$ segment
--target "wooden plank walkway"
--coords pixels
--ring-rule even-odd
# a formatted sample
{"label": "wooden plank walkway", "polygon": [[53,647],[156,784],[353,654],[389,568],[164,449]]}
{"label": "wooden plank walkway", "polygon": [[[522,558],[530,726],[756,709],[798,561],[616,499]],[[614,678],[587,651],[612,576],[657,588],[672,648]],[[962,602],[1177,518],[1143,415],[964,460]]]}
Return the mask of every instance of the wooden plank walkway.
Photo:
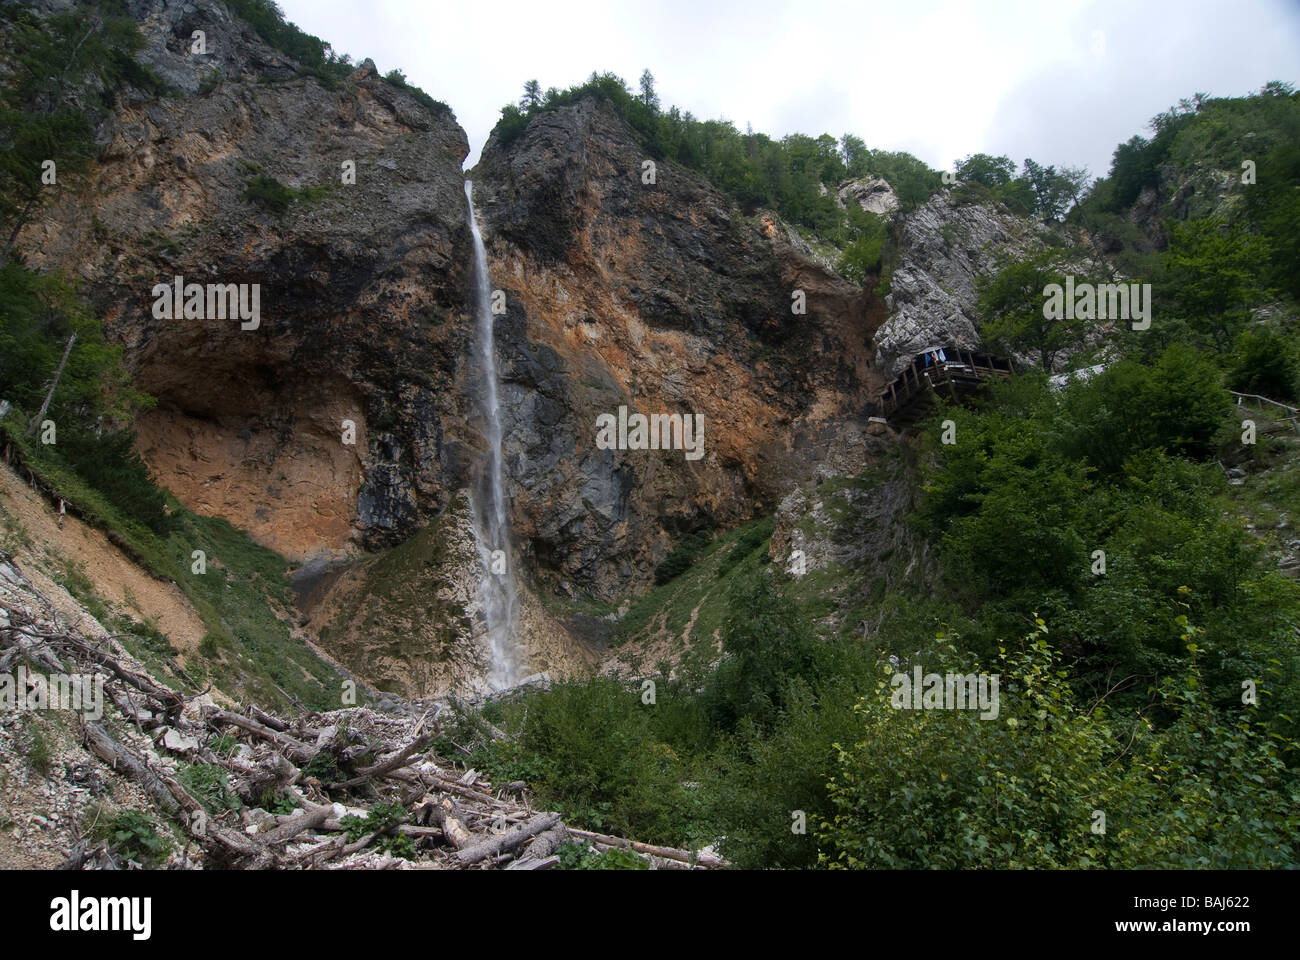
{"label": "wooden plank walkway", "polygon": [[[877,406],[882,415],[889,417],[895,415],[922,395],[945,384],[954,400],[958,389],[968,389],[992,378],[1007,379],[1016,373],[1014,362],[1010,359],[947,345],[930,348],[914,357],[912,361],[877,397]],[[947,360],[936,359],[940,350]]]}

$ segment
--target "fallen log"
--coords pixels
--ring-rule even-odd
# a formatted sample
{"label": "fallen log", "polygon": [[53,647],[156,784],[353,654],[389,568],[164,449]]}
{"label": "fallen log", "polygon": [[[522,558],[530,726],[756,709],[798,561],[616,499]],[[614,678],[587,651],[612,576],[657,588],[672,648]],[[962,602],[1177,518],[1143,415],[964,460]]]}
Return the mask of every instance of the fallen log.
{"label": "fallen log", "polygon": [[[401,824],[396,827],[396,832],[414,838],[443,838],[442,828],[435,826],[426,826],[411,824]],[[339,820],[331,817],[326,819],[319,827],[321,831],[329,833],[343,832],[347,829]]]}
{"label": "fallen log", "polygon": [[67,634],[57,637],[56,642],[75,651],[100,666],[107,667],[118,679],[142,693],[157,703],[161,712],[170,715],[178,714],[185,707],[185,700],[176,692],[153,683],[151,679],[124,666],[113,656],[84,641]]}
{"label": "fallen log", "polygon": [[451,797],[445,796],[429,805],[428,811],[433,822],[441,829],[444,836],[459,851],[469,846],[472,841],[472,836],[465,823],[465,815]]}
{"label": "fallen log", "polygon": [[575,837],[588,840],[601,845],[625,848],[635,852],[708,868],[729,867],[729,862],[715,854],[704,854],[697,852],[648,844],[570,827],[569,832]]}
{"label": "fallen log", "polygon": [[456,858],[463,865],[469,865],[514,849],[530,838],[560,823],[560,814],[551,814],[539,814],[526,823],[515,827],[504,833],[480,843],[459,849]]}
{"label": "fallen log", "polygon": [[434,734],[430,731],[421,734],[405,747],[387,760],[375,765],[357,769],[357,775],[348,780],[328,785],[328,790],[344,789],[360,785],[374,778],[381,777],[404,766],[412,756],[426,749],[432,741]]}
{"label": "fallen log", "polygon": [[288,732],[289,728],[289,724],[282,720],[250,703],[247,709],[251,718],[272,729],[282,733]]}
{"label": "fallen log", "polygon": [[255,865],[269,865],[270,855],[266,848],[211,821],[199,802],[174,780],[149,768],[138,755],[115,741],[99,724],[82,721],[82,729],[88,749],[106,763],[136,781],[163,811],[175,817],[200,846],[210,850],[215,846],[223,847],[227,853],[243,858],[252,858]]}
{"label": "fallen log", "polygon": [[560,823],[538,835],[528,847],[528,856],[543,859],[555,852],[558,848],[571,839],[566,824]]}
{"label": "fallen log", "polygon": [[430,778],[439,788],[466,798],[473,799],[499,807],[512,810],[519,810],[521,806],[503,801],[483,792],[465,786],[454,780],[450,780],[437,774],[430,774]]}
{"label": "fallen log", "polygon": [[210,721],[238,727],[261,738],[273,743],[286,753],[291,760],[300,763],[305,763],[318,753],[318,749],[252,719],[232,712],[212,707],[204,707],[204,717]]}
{"label": "fallen log", "polygon": [[333,814],[332,806],[320,806],[301,815],[291,818],[274,829],[263,834],[257,836],[258,841],[268,846],[275,846],[286,842],[305,831],[318,828]]}

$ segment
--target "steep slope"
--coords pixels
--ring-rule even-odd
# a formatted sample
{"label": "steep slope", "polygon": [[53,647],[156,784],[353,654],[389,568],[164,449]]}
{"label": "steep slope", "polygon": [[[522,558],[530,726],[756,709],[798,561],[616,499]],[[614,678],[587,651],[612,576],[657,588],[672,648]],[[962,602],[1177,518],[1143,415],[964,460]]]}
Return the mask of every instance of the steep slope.
{"label": "steep slope", "polygon": [[[607,599],[645,583],[676,537],[690,530],[735,524],[775,505],[791,484],[835,463],[835,473],[862,459],[860,440],[870,397],[880,381],[872,368],[873,314],[866,294],[794,250],[772,224],[745,218],[705,180],[670,163],[658,163],[651,183],[636,136],[603,100],[592,97],[538,117],[510,144],[493,134],[473,172],[488,244],[493,284],[506,293],[506,311],[497,324],[508,420],[505,441],[514,523],[530,557],[544,570]],[[597,417],[628,412],[702,414],[706,441],[702,459],[688,460],[682,451],[597,449]],[[792,312],[796,290],[806,296],[806,313]]]}
{"label": "steep slope", "polygon": [[976,308],[978,279],[995,271],[999,254],[1022,255],[1042,248],[1050,231],[1047,227],[985,203],[970,203],[944,190],[910,213],[900,215],[897,265],[890,276],[889,316],[876,335],[876,363],[882,374],[890,378],[901,372],[918,353],[935,344],[951,344],[973,349],[980,346]]}
{"label": "steep slope", "polygon": [[[469,148],[452,115],[379,78],[368,61],[335,90],[299,70],[217,2],[178,6],[154,0],[133,5],[147,45],[139,56],[171,85],[162,97],[133,89],[98,131],[104,149],[87,188],[63,190],[19,239],[30,266],[71,271],[82,280],[141,387],[158,398],[158,407],[140,422],[141,449],[163,483],[196,511],[223,516],[292,559],[355,552],[357,544],[397,543],[447,504],[474,439],[461,436],[456,375],[461,350],[467,233],[459,166]],[[185,282],[259,284],[261,318],[256,330],[222,319],[156,319],[154,285]],[[205,30],[207,54],[191,54],[191,32]],[[355,422],[356,444],[343,443],[344,419]],[[355,183],[348,182],[346,164],[355,164]]]}

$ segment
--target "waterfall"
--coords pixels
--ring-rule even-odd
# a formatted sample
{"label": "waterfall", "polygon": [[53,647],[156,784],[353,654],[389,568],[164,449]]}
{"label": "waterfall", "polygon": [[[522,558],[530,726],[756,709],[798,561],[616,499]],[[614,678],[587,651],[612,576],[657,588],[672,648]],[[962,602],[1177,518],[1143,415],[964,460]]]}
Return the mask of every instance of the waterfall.
{"label": "waterfall", "polygon": [[508,687],[518,682],[516,635],[518,600],[512,568],[513,561],[503,485],[502,428],[493,328],[494,324],[485,248],[475,215],[472,196],[472,181],[466,179],[465,184],[474,254],[476,346],[480,363],[478,397],[484,422],[487,445],[486,461],[473,498],[474,532],[481,565],[481,589],[492,665],[489,683],[497,689]]}

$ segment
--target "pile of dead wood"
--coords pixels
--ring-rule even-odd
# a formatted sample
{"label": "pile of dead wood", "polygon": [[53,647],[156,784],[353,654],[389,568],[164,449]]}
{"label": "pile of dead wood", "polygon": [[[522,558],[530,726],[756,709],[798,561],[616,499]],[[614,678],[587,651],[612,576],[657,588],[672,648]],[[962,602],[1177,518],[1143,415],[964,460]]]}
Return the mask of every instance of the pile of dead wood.
{"label": "pile of dead wood", "polygon": [[[249,706],[241,710],[222,709],[199,687],[183,692],[164,687],[137,665],[113,636],[93,640],[61,626],[52,604],[34,590],[45,611],[0,603],[0,671],[21,660],[46,673],[102,674],[105,697],[112,705],[99,720],[78,718],[85,748],[106,765],[137,783],[162,815],[183,829],[191,848],[175,863],[240,868],[310,869],[549,868],[559,862],[558,850],[569,841],[597,851],[620,847],[646,859],[652,868],[709,869],[727,865],[717,854],[657,846],[569,827],[558,814],[534,809],[524,782],[493,786],[479,773],[441,758],[434,745],[472,752],[443,733],[446,704],[431,704],[418,719],[379,712],[363,707],[285,718]],[[181,762],[219,767],[242,802],[238,810],[212,811],[177,778]],[[82,869],[119,864],[113,850],[88,839],[75,846],[64,868]],[[487,724],[490,737],[506,735]]]}

